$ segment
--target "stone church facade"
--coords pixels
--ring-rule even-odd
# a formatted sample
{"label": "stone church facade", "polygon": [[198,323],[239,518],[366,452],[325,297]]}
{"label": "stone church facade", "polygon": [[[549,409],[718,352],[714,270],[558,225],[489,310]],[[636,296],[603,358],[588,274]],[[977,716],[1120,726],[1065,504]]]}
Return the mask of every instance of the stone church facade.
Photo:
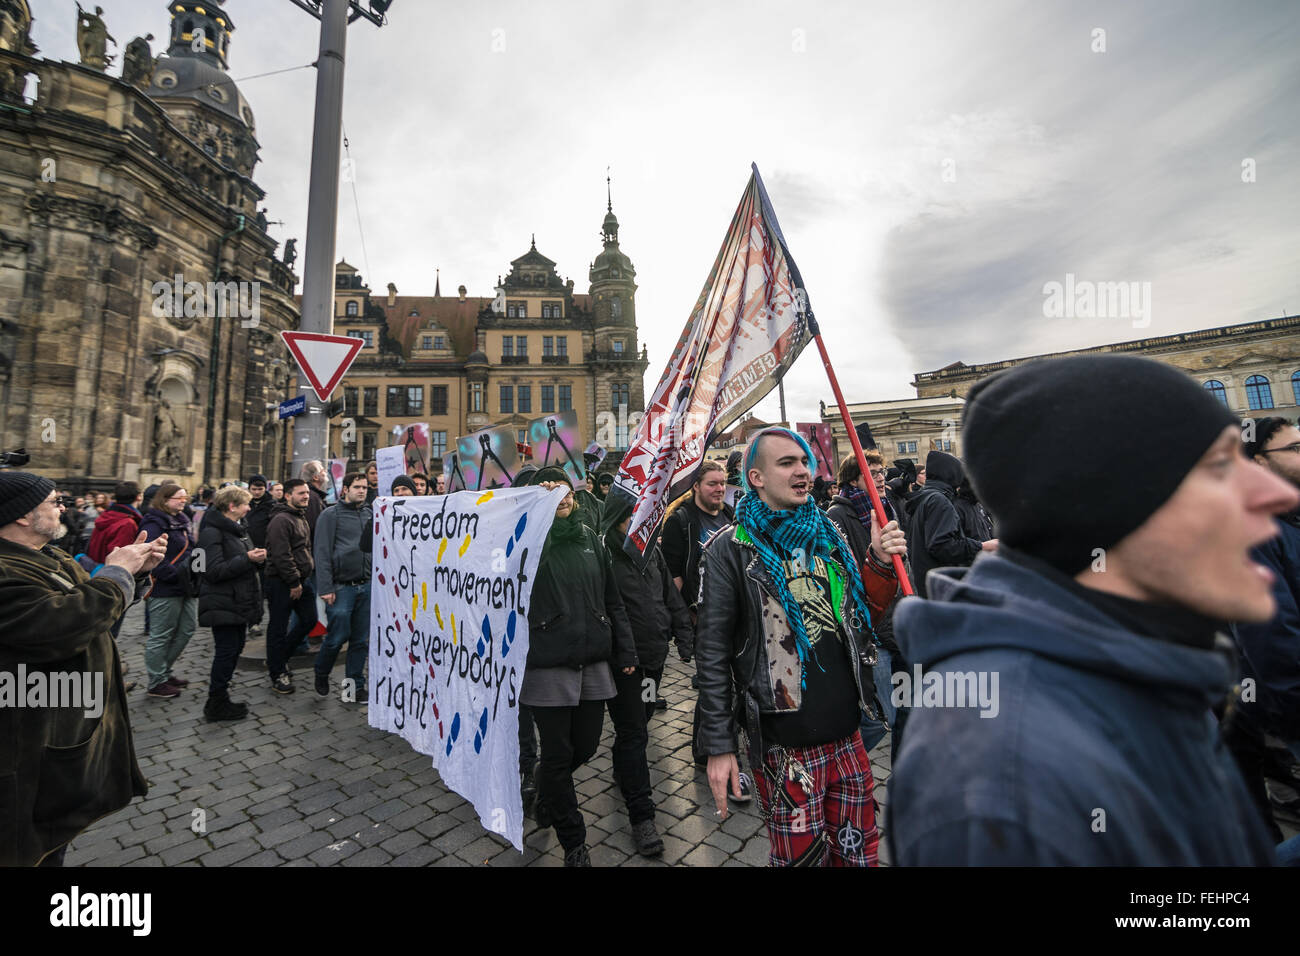
{"label": "stone church facade", "polygon": [[[170,46],[155,61],[142,37],[128,45],[123,77],[110,76],[102,67],[38,58],[28,38],[30,13],[24,0],[0,0],[0,383],[0,450],[28,449],[31,470],[47,475],[69,490],[102,489],[125,477],[146,484],[171,477],[192,490],[261,471],[280,474],[287,453],[273,403],[295,390],[295,375],[277,334],[299,324],[291,250],[283,260],[267,230],[262,191],[253,179],[258,150],[253,112],[226,72],[233,24],[219,3],[170,0]],[[38,79],[35,99],[23,96],[32,76]]]}

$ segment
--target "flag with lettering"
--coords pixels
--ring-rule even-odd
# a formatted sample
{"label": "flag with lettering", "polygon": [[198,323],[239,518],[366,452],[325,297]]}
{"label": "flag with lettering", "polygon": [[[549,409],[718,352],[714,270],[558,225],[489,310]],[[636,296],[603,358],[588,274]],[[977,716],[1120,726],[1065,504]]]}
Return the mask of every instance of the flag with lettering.
{"label": "flag with lettering", "polygon": [[799,271],[791,257],[756,165],[703,289],[625,455],[609,497],[632,513],[628,531],[628,553],[644,557],[669,502],[687,489],[712,440],[771,391],[809,341],[812,315]]}

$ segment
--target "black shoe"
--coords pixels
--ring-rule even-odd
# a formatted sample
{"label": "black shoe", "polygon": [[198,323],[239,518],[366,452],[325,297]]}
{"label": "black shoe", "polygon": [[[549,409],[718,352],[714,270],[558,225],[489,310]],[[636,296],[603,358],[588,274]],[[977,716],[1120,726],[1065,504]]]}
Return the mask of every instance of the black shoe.
{"label": "black shoe", "polygon": [[368,688],[363,684],[356,687],[354,704],[362,705],[367,705],[369,700],[368,693]]}
{"label": "black shoe", "polygon": [[662,697],[658,697],[655,702],[655,709],[659,711],[664,711],[668,709],[668,703],[666,699]]}
{"label": "black shoe", "polygon": [[287,671],[272,679],[272,689],[277,693],[285,695],[294,693],[294,686],[290,675]]}
{"label": "black shoe", "polygon": [[204,717],[209,722],[213,722],[243,719],[248,716],[248,705],[242,702],[238,703],[232,702],[227,695],[220,698],[209,697],[204,708]]}
{"label": "black shoe", "polygon": [[699,689],[699,681],[698,674],[692,674],[690,681],[690,686],[694,689]]}
{"label": "black shoe", "polygon": [[632,832],[637,851],[642,856],[651,857],[661,855],[664,851],[664,844],[652,820],[646,820],[632,825]]}
{"label": "black shoe", "polygon": [[524,815],[531,815],[536,800],[537,792],[535,777],[531,769],[521,770],[521,784],[520,789]]}
{"label": "black shoe", "polygon": [[564,867],[591,867],[592,865],[588,851],[585,844],[565,852]]}
{"label": "black shoe", "polygon": [[749,775],[742,771],[739,775],[739,784],[741,795],[737,796],[728,788],[728,798],[731,802],[739,804],[746,804],[752,801],[753,798]]}
{"label": "black shoe", "polygon": [[323,699],[328,698],[330,691],[330,683],[328,675],[316,674],[314,680],[314,689],[317,696]]}

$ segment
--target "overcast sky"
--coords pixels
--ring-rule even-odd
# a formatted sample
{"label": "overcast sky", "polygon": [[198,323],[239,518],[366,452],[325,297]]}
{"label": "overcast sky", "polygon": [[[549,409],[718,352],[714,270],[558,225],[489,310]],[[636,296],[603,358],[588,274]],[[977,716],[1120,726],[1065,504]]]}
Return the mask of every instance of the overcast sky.
{"label": "overcast sky", "polygon": [[[759,165],[849,401],[910,397],[916,371],[1300,313],[1300,132],[1300,7],[1293,0],[1225,2],[764,3],[747,0],[636,3],[395,0],[383,30],[360,20],[349,29],[345,107],[365,253],[350,185],[343,185],[337,248],[378,292],[394,281],[402,294],[432,294],[437,266],[444,291],[486,295],[536,232],[538,248],[585,292],[589,262],[599,253],[608,165],[623,249],[637,266],[639,326],[651,357],[645,388],[652,390],[697,296],[755,161]],[[304,236],[315,74],[311,69],[251,78],[316,59],[318,23],[287,0],[229,0],[231,71],[255,112],[262,159],[256,171],[279,239]],[[1046,317],[1044,285],[1078,281],[1150,283],[1150,315]],[[163,51],[170,20],[163,0],[99,0],[118,51],[135,35],[152,32]],[[74,0],[34,0],[34,38],[43,56],[76,60]],[[831,398],[815,348],[810,346],[786,379],[790,418],[815,420],[818,400]],[[756,412],[776,418],[775,392]]]}

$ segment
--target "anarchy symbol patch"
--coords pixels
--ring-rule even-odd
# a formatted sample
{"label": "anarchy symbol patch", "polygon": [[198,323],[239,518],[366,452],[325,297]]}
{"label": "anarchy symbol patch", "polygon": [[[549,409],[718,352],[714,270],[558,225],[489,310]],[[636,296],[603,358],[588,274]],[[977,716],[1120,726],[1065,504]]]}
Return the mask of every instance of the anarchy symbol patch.
{"label": "anarchy symbol patch", "polygon": [[864,841],[864,834],[862,830],[856,827],[850,822],[844,822],[837,833],[837,841],[843,855],[848,856],[862,849]]}

